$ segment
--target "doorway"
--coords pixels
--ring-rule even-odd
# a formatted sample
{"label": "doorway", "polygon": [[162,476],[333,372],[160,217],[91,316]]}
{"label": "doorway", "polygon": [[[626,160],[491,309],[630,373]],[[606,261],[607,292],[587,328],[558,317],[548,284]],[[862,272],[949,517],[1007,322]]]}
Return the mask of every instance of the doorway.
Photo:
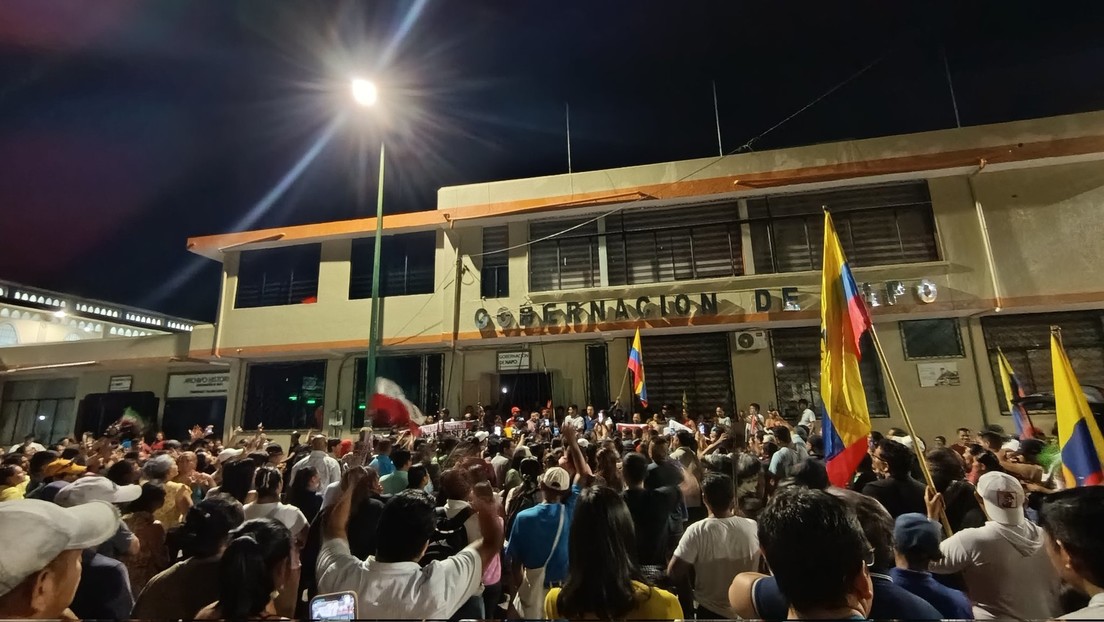
{"label": "doorway", "polygon": [[227,401],[225,397],[211,398],[169,399],[165,403],[161,429],[166,439],[172,439],[187,442],[190,438],[190,430],[197,425],[203,429],[211,425],[213,433],[222,438],[224,430],[224,421]]}
{"label": "doorway", "polygon": [[545,373],[535,372],[529,373],[499,374],[499,391],[502,398],[500,404],[499,411],[508,414],[511,407],[518,406],[526,417],[529,413],[546,407],[552,398],[552,373]]}

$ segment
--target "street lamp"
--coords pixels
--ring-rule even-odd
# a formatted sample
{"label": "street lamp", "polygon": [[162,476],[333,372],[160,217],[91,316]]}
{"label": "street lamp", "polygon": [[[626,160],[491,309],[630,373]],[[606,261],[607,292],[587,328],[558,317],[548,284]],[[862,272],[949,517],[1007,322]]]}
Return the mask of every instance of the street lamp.
{"label": "street lamp", "polygon": [[[382,139],[379,160],[379,176],[377,189],[376,226],[373,255],[368,355],[366,369],[366,395],[375,390],[377,361],[381,330],[380,315],[380,272],[382,237],[384,169],[385,161],[385,145]],[[378,101],[378,88],[372,81],[355,77],[351,82],[351,92],[354,102],[361,107],[368,108],[374,106]]]}

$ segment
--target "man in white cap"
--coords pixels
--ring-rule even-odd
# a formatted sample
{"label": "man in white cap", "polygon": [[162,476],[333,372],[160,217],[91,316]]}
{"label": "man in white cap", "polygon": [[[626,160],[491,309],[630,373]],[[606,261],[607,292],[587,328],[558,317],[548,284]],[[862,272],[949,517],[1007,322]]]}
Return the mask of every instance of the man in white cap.
{"label": "man in white cap", "polygon": [[[70,483],[59,491],[53,501],[63,507],[74,507],[94,501],[101,501],[113,504],[131,503],[141,495],[141,486],[136,484],[120,486],[103,476],[87,476]],[[112,558],[119,559],[126,555],[137,555],[139,551],[139,541],[121,520],[115,535],[97,549],[98,553]]]}
{"label": "man in white cap", "polygon": [[[988,519],[984,526],[960,531],[941,543],[940,549],[943,559],[932,563],[930,571],[939,574],[962,573],[977,619],[1003,618],[1018,619],[1051,619],[1061,613],[1059,603],[1060,579],[1051,564],[1044,547],[1044,535],[1041,529],[1027,520],[1024,513],[1025,495],[1019,480],[1005,473],[988,471],[979,479],[976,490]],[[941,494],[928,497],[928,514],[933,520],[938,518],[942,505]]]}
{"label": "man in white cap", "polygon": [[63,508],[53,503],[39,500],[24,500],[0,504],[0,533],[11,535],[0,548],[0,619],[76,619],[68,609],[81,578],[81,556],[84,549],[97,546],[112,536],[117,530],[119,514],[112,505],[101,502],[94,502],[71,508]]}

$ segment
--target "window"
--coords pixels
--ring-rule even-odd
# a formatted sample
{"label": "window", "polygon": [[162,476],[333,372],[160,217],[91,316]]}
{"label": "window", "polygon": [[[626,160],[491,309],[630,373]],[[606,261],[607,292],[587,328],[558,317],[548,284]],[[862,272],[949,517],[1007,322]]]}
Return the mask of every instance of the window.
{"label": "window", "polygon": [[[776,393],[778,398],[777,408],[787,419],[796,420],[800,413],[797,403],[802,398],[815,404],[815,410],[824,412],[819,389],[820,367],[820,327],[804,327],[789,329],[770,330],[772,353],[776,363],[775,372]],[[887,417],[889,413],[880,367],[871,337],[868,332],[860,343],[862,356],[860,369],[870,417]]]}
{"label": "window", "polygon": [[742,238],[738,206],[731,203],[711,206],[684,206],[670,209],[625,211],[605,219],[605,223],[610,285],[626,285],[743,275]]}
{"label": "window", "polygon": [[248,430],[262,424],[268,429],[320,429],[324,423],[324,404],[326,361],[307,361],[257,364],[251,364],[248,369],[246,394],[242,427]]}
{"label": "window", "polygon": [[[380,296],[396,296],[434,293],[436,233],[431,231],[385,237],[381,251],[381,277]],[[374,237],[353,240],[352,247],[349,299],[362,299],[371,297],[374,250]]]}
{"label": "window", "polygon": [[15,327],[10,323],[0,324],[0,346],[11,346],[19,344],[19,338]]}
{"label": "window", "polygon": [[643,358],[645,367],[646,386],[650,408],[658,413],[663,404],[671,405],[678,413],[684,401],[692,414],[711,412],[720,404],[730,413],[734,405],[734,396],[732,388],[732,375],[728,333],[716,332],[642,337]]}
{"label": "window", "polygon": [[[533,242],[530,247],[530,291],[543,291],[584,288],[600,286],[598,223],[580,219],[538,222],[530,224],[530,238]],[[577,227],[568,232],[550,239],[543,239],[573,227]]]}
{"label": "window", "polygon": [[925,262],[939,260],[929,193],[925,180],[903,184],[861,187],[832,191],[756,198],[748,200],[748,212],[756,273],[811,271],[820,269],[823,251],[823,205],[831,211],[843,247],[852,266],[868,266]]}
{"label": "window", "polygon": [[73,433],[76,415],[76,394],[78,380],[66,379],[11,381],[4,383],[0,406],[0,441],[6,445],[21,443],[25,435],[32,434],[39,440],[48,444]]}
{"label": "window", "polygon": [[609,371],[608,366],[607,347],[605,343],[599,344],[587,344],[586,350],[587,396],[587,402],[597,409],[605,409],[610,403]]}
{"label": "window", "polygon": [[484,227],[482,233],[482,267],[480,274],[482,298],[501,298],[509,296],[509,255],[506,251],[509,245],[508,226],[497,227]]}
{"label": "window", "polygon": [[1052,362],[1050,352],[1050,326],[1061,326],[1063,344],[1077,378],[1083,386],[1104,386],[1104,313],[1096,311],[1045,314],[1003,315],[982,318],[981,322],[992,372],[1000,399],[1002,412],[1007,412],[1007,399],[1004,395],[997,358],[998,348],[1004,353],[1026,393],[1053,393]]}
{"label": "window", "polygon": [[[442,387],[443,355],[439,353],[432,354],[380,357],[377,361],[377,376],[394,381],[403,390],[405,397],[418,407],[423,413],[436,415],[442,405]],[[367,407],[367,358],[360,358],[356,360],[355,375],[355,389],[356,402],[352,421],[354,430],[364,426]]]}
{"label": "window", "polygon": [[317,301],[320,254],[320,245],[315,244],[241,252],[235,304],[235,308],[252,308],[311,303]]}
{"label": "window", "polygon": [[909,360],[920,359],[965,357],[957,318],[904,321],[900,322],[900,327],[902,338],[905,358]]}

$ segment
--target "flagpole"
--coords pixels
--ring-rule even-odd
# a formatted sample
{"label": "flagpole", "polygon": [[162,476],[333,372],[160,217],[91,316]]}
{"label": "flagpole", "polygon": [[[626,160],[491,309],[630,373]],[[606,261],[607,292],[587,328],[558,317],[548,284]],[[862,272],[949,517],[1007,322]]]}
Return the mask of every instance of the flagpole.
{"label": "flagpole", "polygon": [[[920,440],[916,433],[908,413],[902,396],[890,368],[875,327],[871,322],[869,330],[882,367],[888,380],[891,390],[903,416],[907,429],[912,440],[912,449],[916,454],[927,486],[934,490],[935,486],[925,458],[920,448]],[[948,536],[953,534],[944,508],[940,513],[940,517],[944,530]]]}

